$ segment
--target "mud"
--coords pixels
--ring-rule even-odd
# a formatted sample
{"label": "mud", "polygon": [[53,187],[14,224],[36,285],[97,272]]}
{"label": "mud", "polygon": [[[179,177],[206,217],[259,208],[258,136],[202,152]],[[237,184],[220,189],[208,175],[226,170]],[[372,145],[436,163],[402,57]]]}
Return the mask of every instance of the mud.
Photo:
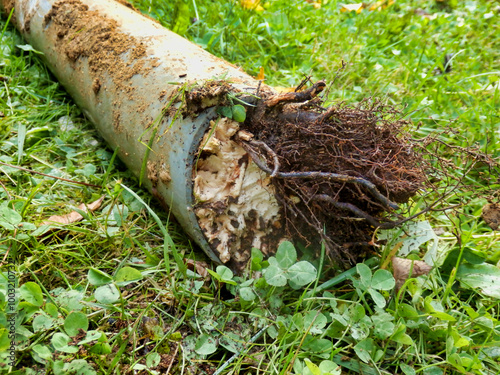
{"label": "mud", "polygon": [[[78,0],[62,0],[55,3],[50,11],[45,17],[43,26],[54,29],[59,40],[58,47],[69,60],[74,63],[83,58],[88,59],[88,63],[91,73],[95,74],[93,90],[97,96],[101,89],[101,83],[104,75],[110,75],[118,90],[131,94],[133,90],[130,80],[135,74],[147,75],[150,69],[157,65],[157,59],[147,57],[146,46],[142,42],[131,36],[118,31],[117,21],[106,18],[96,11],[92,11]],[[130,99],[134,98],[130,95]]]}

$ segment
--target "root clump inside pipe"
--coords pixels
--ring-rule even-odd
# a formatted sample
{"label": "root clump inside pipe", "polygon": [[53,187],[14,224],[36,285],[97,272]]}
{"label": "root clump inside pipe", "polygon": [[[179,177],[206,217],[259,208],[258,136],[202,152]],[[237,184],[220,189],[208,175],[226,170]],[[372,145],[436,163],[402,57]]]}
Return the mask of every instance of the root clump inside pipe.
{"label": "root clump inside pipe", "polygon": [[[317,96],[326,85],[320,81],[307,90],[277,95],[266,89],[258,93],[259,100],[245,98],[254,104],[247,106],[247,117],[243,125],[227,119],[220,120],[224,125],[216,130],[220,135],[207,135],[202,146],[195,182],[195,192],[201,181],[210,181],[218,192],[209,197],[205,195],[197,209],[199,221],[212,224],[202,225],[210,243],[220,253],[224,247],[222,261],[228,261],[235,252],[241,261],[249,257],[250,247],[242,248],[243,243],[233,239],[241,238],[249,221],[260,222],[258,241],[245,243],[254,246],[267,244],[265,253],[272,252],[279,240],[285,238],[299,240],[313,249],[319,249],[319,243],[323,241],[332,260],[337,264],[346,266],[364,256],[372,245],[375,227],[390,228],[398,225],[397,215],[398,203],[405,203],[424,186],[426,165],[405,132],[410,122],[401,119],[401,112],[377,100],[366,100],[353,107],[340,103],[325,109]],[[244,199],[236,192],[242,181],[252,182],[248,185],[261,187],[264,194],[254,198],[259,204],[253,204],[254,197],[246,195]],[[251,209],[235,220],[235,205],[250,204]],[[223,130],[228,122],[234,125],[231,131]],[[243,236],[250,238],[256,234],[253,230]],[[267,215],[268,207],[273,207],[271,216]],[[228,185],[233,191],[227,194]],[[209,177],[219,176],[219,181]]]}

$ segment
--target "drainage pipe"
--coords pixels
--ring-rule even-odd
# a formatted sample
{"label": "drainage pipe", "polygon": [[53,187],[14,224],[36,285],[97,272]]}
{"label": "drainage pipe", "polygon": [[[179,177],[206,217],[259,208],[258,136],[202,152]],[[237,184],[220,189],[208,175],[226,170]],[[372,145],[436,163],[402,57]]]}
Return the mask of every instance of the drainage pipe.
{"label": "drainage pipe", "polygon": [[252,245],[265,250],[275,246],[280,236],[275,233],[280,227],[280,212],[268,176],[255,166],[246,153],[231,137],[239,131],[237,122],[216,114],[216,107],[230,91],[255,89],[259,83],[236,67],[212,55],[136,11],[124,1],[102,0],[0,0],[0,6],[5,17],[14,8],[13,21],[26,40],[37,50],[43,52],[43,58],[50,69],[113,150],[117,150],[119,157],[160,201],[169,208],[185,231],[214,261],[227,263],[237,268],[247,262]]}

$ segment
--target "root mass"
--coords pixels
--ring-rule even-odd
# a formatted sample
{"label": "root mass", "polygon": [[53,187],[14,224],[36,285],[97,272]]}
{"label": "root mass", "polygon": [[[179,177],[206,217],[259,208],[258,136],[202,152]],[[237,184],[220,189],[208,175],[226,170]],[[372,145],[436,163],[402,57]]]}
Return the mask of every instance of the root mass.
{"label": "root mass", "polygon": [[319,238],[324,241],[330,256],[339,264],[347,265],[355,261],[369,250],[376,227],[389,228],[398,225],[397,204],[406,202],[423,187],[425,180],[425,164],[406,133],[409,121],[401,119],[401,112],[379,100],[366,99],[354,107],[342,103],[324,109],[317,95],[326,86],[321,80],[306,91],[274,95],[262,93],[254,108],[249,106],[247,119],[241,128],[255,135],[252,140],[239,139],[241,144],[260,168],[273,177],[272,181],[279,201],[282,205],[286,226],[285,230],[288,237],[302,240],[307,245],[315,244],[312,238]]}

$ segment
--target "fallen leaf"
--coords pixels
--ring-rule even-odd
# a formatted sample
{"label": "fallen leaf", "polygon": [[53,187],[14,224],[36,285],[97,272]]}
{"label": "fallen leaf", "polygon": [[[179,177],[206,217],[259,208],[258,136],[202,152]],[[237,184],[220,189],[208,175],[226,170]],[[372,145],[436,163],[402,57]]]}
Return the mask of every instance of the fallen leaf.
{"label": "fallen leaf", "polygon": [[[62,224],[69,224],[77,222],[83,219],[82,215],[76,211],[72,211],[71,213],[64,215],[54,215],[50,217],[45,221],[41,223],[41,225]],[[104,200],[105,196],[102,196],[97,200],[89,204],[88,205],[84,203],[78,206],[78,209],[85,212],[93,212],[99,208]]]}
{"label": "fallen leaf", "polygon": [[499,205],[495,203],[488,203],[483,207],[481,216],[482,218],[488,225],[492,230],[496,230],[499,228],[500,222],[500,205]]}
{"label": "fallen leaf", "polygon": [[188,269],[199,274],[202,278],[206,278],[208,275],[208,270],[207,272],[208,264],[205,262],[199,261],[195,261],[191,259],[184,259]]}
{"label": "fallen leaf", "polygon": [[423,275],[427,275],[430,271],[433,268],[426,263],[422,261],[418,261],[401,258],[397,257],[392,258],[393,269],[393,273],[396,283],[396,291],[398,291],[408,278],[413,277],[417,277]]}

